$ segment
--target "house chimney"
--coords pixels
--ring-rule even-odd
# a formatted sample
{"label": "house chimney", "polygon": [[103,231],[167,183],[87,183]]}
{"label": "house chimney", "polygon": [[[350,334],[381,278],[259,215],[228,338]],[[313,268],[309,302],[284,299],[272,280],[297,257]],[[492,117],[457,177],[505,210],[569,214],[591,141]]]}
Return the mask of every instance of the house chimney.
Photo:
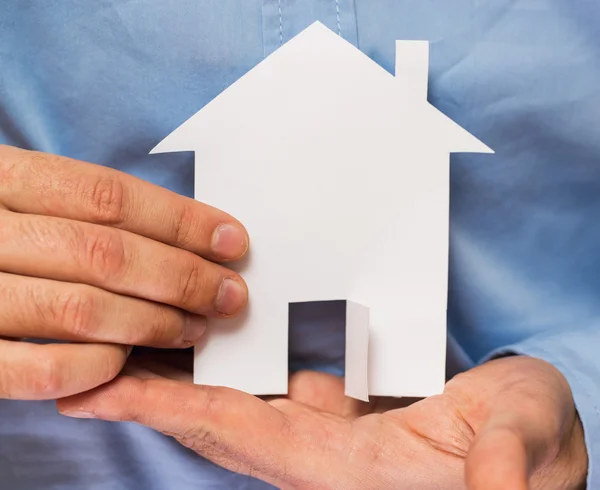
{"label": "house chimney", "polygon": [[397,83],[401,84],[401,89],[410,99],[426,101],[427,95],[429,64],[429,45],[428,41],[396,41],[396,56],[395,75]]}

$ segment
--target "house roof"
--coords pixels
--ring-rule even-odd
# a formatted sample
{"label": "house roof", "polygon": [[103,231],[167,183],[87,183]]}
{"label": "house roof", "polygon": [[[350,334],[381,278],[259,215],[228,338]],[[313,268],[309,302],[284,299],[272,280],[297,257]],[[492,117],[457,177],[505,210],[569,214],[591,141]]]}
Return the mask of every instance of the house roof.
{"label": "house roof", "polygon": [[[340,103],[358,97],[373,97],[374,110],[378,106],[381,114],[394,110],[398,114],[397,119],[406,119],[406,113],[411,111],[409,131],[424,133],[425,137],[435,138],[436,142],[444,152],[494,153],[491,149],[439,110],[426,101],[427,75],[416,73],[419,67],[428,71],[428,59],[415,59],[415,53],[429,54],[411,41],[397,41],[397,76],[392,75],[354,46],[320,23],[316,22],[269,56],[182,124],[152,149],[151,153],[159,153],[195,150],[204,125],[222,124],[225,130],[228,120],[245,111],[263,111],[271,101],[274,109],[293,117],[293,112],[286,112],[286,101],[297,97],[300,91],[310,90],[327,95],[327,99],[339,98]],[[407,78],[413,77],[412,84],[417,85],[415,93],[410,93],[410,83],[405,83]],[[384,106],[376,105],[387,97]],[[377,112],[371,112],[370,116],[377,117]],[[401,59],[400,56],[414,57]],[[412,48],[403,50],[402,46]],[[362,113],[359,117],[368,117]],[[395,117],[388,114],[388,119]]]}

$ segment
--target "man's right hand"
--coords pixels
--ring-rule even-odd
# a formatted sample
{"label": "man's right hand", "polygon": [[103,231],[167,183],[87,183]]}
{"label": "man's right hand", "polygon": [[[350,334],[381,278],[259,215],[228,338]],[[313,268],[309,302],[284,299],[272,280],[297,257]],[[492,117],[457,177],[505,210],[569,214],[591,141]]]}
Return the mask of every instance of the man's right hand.
{"label": "man's right hand", "polygon": [[[232,217],[216,209],[112,169],[60,157],[0,145],[0,338],[0,398],[21,399],[54,399],[89,390],[114,378],[122,368],[131,345],[171,348],[182,348],[192,346],[205,330],[207,316],[231,316],[243,309],[247,300],[247,287],[239,275],[216,263],[239,259],[246,253],[249,241],[245,228]],[[42,344],[23,342],[24,338],[59,340],[65,342]]]}

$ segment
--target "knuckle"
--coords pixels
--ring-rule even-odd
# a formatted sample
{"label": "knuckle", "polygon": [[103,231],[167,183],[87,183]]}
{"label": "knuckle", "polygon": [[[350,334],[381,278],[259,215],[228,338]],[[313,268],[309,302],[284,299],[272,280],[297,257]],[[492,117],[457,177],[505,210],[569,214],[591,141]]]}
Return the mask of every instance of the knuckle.
{"label": "knuckle", "polygon": [[[156,346],[161,345],[167,338],[166,334],[172,325],[172,317],[164,307],[157,307],[153,316],[153,320],[146,326],[144,326],[143,335],[145,339],[145,343]],[[128,340],[127,344],[132,344],[140,340],[136,331]],[[135,338],[131,338],[135,335]]]}
{"label": "knuckle", "polygon": [[121,181],[116,177],[109,177],[103,176],[96,181],[88,188],[83,188],[84,200],[87,204],[92,221],[100,224],[109,225],[119,225],[126,219],[126,210],[125,187]]}
{"label": "knuckle", "polygon": [[199,265],[196,261],[192,261],[192,263],[182,269],[180,284],[176,300],[182,305],[187,306],[194,305],[197,303],[200,296],[200,292],[205,290],[206,284],[206,280]]}
{"label": "knuckle", "polygon": [[104,229],[100,228],[84,236],[80,260],[81,266],[85,267],[92,271],[94,275],[104,282],[114,276],[118,276],[122,274],[125,266],[125,256],[124,245],[119,231],[108,228]]}
{"label": "knuckle", "polygon": [[51,304],[49,310],[54,324],[60,325],[76,338],[87,339],[94,337],[97,326],[94,322],[94,313],[96,309],[97,298],[91,291],[87,291],[86,288],[78,288],[77,290],[71,291],[58,295]]}
{"label": "knuckle", "polygon": [[[210,424],[194,424],[180,431],[177,436],[182,444],[197,452],[205,453],[209,450],[216,450],[223,449],[225,445],[218,433],[211,429]],[[204,397],[199,407],[199,411],[202,420],[211,420],[216,417],[226,409],[223,406],[222,390],[218,387],[206,386],[204,389]]]}
{"label": "knuckle", "polygon": [[172,242],[181,247],[186,247],[194,238],[192,231],[193,227],[192,226],[193,219],[192,218],[192,212],[189,204],[183,204],[174,214],[173,231]]}

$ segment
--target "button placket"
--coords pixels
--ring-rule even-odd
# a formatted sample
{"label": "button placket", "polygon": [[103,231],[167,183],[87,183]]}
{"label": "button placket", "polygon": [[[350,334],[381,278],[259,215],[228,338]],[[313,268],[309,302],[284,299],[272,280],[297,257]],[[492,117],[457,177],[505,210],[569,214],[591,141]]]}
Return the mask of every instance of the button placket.
{"label": "button placket", "polygon": [[319,21],[351,43],[358,47],[357,27],[354,0],[263,0],[262,8],[264,53],[266,57],[314,22]]}

